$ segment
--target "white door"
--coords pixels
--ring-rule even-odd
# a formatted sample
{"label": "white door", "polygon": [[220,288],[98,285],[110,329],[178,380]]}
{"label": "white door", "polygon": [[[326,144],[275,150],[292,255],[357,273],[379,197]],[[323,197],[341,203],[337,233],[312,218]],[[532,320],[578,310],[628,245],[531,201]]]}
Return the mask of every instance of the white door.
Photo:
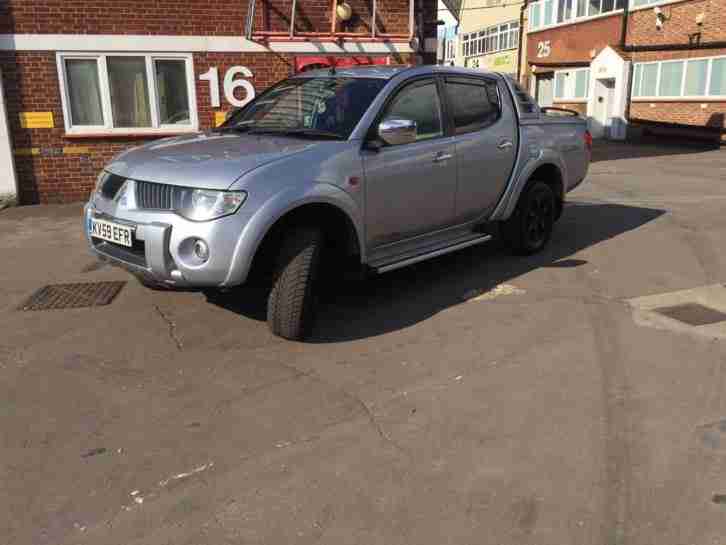
{"label": "white door", "polygon": [[594,88],[595,92],[593,114],[590,130],[594,138],[604,138],[609,136],[610,122],[613,107],[615,86],[615,82],[614,78],[596,80]]}
{"label": "white door", "polygon": [[0,71],[0,196],[8,194],[16,194],[16,180],[8,122],[2,80],[2,74]]}
{"label": "white door", "polygon": [[540,107],[548,107],[553,105],[553,82],[554,80],[552,72],[548,74],[536,75],[536,100]]}

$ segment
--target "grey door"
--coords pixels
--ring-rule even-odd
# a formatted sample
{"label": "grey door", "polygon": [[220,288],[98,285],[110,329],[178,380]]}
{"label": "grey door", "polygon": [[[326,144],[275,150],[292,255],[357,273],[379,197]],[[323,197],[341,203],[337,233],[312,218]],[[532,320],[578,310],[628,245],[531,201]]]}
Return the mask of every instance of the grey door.
{"label": "grey door", "polygon": [[484,216],[493,210],[505,189],[513,168],[517,145],[516,122],[512,105],[508,98],[498,87],[495,79],[458,77],[446,77],[444,86],[455,142],[457,170],[456,223],[464,223]]}
{"label": "grey door", "polygon": [[436,230],[450,225],[453,220],[456,185],[456,168],[453,139],[446,135],[440,98],[435,80],[429,78],[413,82],[400,89],[387,106],[381,119],[408,119],[417,122],[417,140],[413,143],[396,146],[383,146],[377,151],[364,150],[363,157],[366,185],[365,189],[366,203],[365,208],[367,245],[371,248]]}
{"label": "grey door", "polygon": [[536,76],[536,99],[538,104],[542,107],[550,107],[553,103],[553,73],[549,73],[547,74],[540,74]]}

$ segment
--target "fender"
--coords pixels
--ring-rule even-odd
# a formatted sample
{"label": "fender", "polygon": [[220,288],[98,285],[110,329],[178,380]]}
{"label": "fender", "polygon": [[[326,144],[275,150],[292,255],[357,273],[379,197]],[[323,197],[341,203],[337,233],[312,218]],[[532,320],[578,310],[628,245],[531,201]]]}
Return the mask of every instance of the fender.
{"label": "fender", "polygon": [[239,237],[235,248],[231,267],[224,282],[224,286],[233,286],[244,282],[247,278],[255,255],[264,238],[275,223],[288,213],[304,205],[311,204],[326,204],[334,206],[347,215],[354,227],[361,254],[361,259],[365,260],[365,250],[363,225],[357,205],[349,194],[337,186],[327,183],[316,183],[311,185],[303,184],[288,188],[278,193],[257,210],[244,227]]}
{"label": "fender", "polygon": [[491,221],[507,220],[514,211],[521,195],[527,183],[530,179],[533,173],[540,167],[547,165],[552,165],[559,169],[563,183],[563,192],[559,197],[564,200],[564,194],[566,190],[564,186],[567,179],[567,169],[559,154],[553,150],[545,148],[539,150],[535,156],[528,156],[523,165],[515,170],[516,173],[490,217]]}

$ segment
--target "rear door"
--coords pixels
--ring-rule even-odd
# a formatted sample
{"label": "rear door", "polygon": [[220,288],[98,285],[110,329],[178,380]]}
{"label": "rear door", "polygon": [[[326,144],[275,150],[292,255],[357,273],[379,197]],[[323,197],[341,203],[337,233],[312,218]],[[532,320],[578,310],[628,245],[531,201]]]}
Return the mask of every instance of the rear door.
{"label": "rear door", "polygon": [[454,213],[454,201],[456,190],[456,168],[453,140],[446,133],[442,103],[436,79],[427,77],[406,84],[397,90],[379,118],[378,123],[385,119],[407,119],[417,122],[417,140],[412,143],[394,146],[386,145],[377,150],[363,150],[363,156],[366,184],[366,224],[367,244],[372,248],[433,231],[452,224]]}
{"label": "rear door", "polygon": [[509,99],[500,89],[496,78],[477,77],[445,76],[444,83],[447,106],[454,136],[457,170],[456,223],[464,223],[486,215],[493,210],[505,189],[513,168],[518,144],[516,115]]}

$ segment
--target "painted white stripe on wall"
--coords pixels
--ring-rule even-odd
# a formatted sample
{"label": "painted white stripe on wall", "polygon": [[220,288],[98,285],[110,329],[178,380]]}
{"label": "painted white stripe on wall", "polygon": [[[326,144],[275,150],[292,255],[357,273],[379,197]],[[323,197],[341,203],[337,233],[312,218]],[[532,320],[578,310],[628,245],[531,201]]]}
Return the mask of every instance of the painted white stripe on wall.
{"label": "painted white stripe on wall", "polygon": [[360,54],[413,53],[409,43],[391,42],[345,42],[342,47],[332,42],[293,41],[281,42],[272,42],[267,46],[238,36],[168,36],[146,35],[102,35],[60,34],[0,34],[0,50],[11,51],[112,51],[141,52],[218,52],[261,53],[269,52],[292,53]]}
{"label": "painted white stripe on wall", "polygon": [[14,165],[14,159],[12,154],[8,119],[5,104],[2,81],[2,75],[0,72],[0,196],[8,194],[16,194],[16,175]]}

